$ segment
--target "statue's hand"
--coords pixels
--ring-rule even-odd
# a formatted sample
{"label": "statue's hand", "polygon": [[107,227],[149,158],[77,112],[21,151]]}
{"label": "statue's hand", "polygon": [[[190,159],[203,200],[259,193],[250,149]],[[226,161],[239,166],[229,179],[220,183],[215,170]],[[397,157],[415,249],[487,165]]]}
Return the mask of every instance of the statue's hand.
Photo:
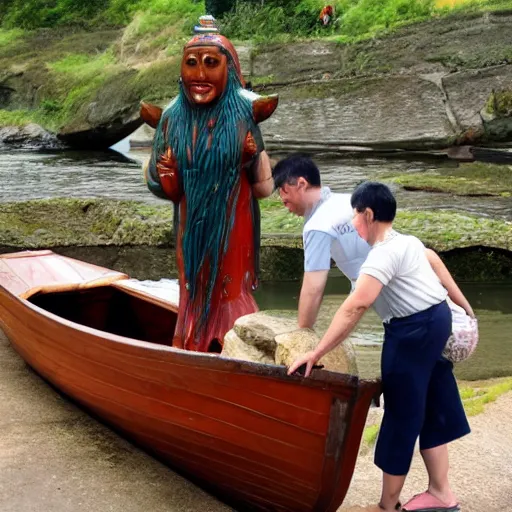
{"label": "statue's hand", "polygon": [[166,152],[162,155],[157,164],[157,169],[160,180],[161,186],[165,193],[173,202],[177,203],[181,198],[182,192],[177,163],[175,156],[170,147],[168,147]]}
{"label": "statue's hand", "polygon": [[248,158],[247,159],[247,160],[251,160],[256,156],[259,151],[258,150],[258,146],[254,137],[252,133],[248,131],[246,138],[244,142],[244,157]]}

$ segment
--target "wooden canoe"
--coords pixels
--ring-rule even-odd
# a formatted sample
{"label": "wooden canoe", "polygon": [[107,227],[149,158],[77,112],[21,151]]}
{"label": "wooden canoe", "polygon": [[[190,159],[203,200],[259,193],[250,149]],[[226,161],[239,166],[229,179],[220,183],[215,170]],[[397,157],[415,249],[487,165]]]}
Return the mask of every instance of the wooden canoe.
{"label": "wooden canoe", "polygon": [[357,377],[318,370],[308,379],[287,375],[284,367],[229,360],[217,355],[183,351],[170,346],[176,319],[177,304],[155,292],[139,290],[126,275],[44,251],[0,255],[0,326],[23,359],[44,378],[136,443],[241,511],[335,512],[345,497],[353,472],[368,409],[380,390],[379,382],[361,380]]}

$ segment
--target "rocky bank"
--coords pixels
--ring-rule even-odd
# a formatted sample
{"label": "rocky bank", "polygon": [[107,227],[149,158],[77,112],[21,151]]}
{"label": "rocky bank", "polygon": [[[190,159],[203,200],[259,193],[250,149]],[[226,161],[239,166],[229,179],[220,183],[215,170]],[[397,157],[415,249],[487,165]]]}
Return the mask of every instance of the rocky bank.
{"label": "rocky bank", "polygon": [[[512,138],[512,11],[487,13],[457,14],[401,28],[391,34],[355,44],[345,44],[326,39],[285,44],[257,45],[240,42],[238,47],[245,75],[257,93],[279,93],[280,104],[275,114],[262,125],[268,149],[274,149],[346,152],[363,151],[443,150],[450,147],[490,144],[511,144]],[[128,135],[142,124],[138,116],[138,102],[145,99],[164,106],[176,92],[181,53],[174,48],[177,42],[167,35],[151,45],[128,44],[129,34],[119,31],[106,31],[96,34],[59,34],[43,30],[0,49],[0,109],[33,112],[36,122],[41,112],[54,121],[48,136],[67,145],[93,149],[107,147]],[[75,82],[73,110],[69,109],[69,98],[62,102],[48,101],[54,91],[63,91],[72,84],[56,73],[52,64],[67,52],[88,56],[109,54],[108,72],[99,79],[92,74],[80,95]],[[34,138],[20,126],[17,138],[12,132],[0,138],[6,141],[48,144],[49,140]],[[134,144],[150,144],[151,132],[141,131],[132,136]]]}

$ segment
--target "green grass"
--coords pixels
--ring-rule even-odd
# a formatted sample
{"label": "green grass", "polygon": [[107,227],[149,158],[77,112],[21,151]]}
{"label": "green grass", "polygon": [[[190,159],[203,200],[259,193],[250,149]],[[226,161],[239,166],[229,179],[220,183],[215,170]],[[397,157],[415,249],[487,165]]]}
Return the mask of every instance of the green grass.
{"label": "green grass", "polygon": [[485,411],[485,405],[494,402],[500,396],[508,392],[512,391],[512,378],[506,378],[492,384],[486,383],[476,383],[469,386],[460,387],[460,393],[467,416],[475,416]]}
{"label": "green grass", "polygon": [[371,425],[367,427],[366,427],[363,432],[363,441],[365,445],[369,446],[373,446],[375,443],[377,439],[380,427],[380,425]]}
{"label": "green grass", "polygon": [[157,61],[147,68],[140,71],[130,84],[138,93],[139,97],[145,101],[156,101],[165,98],[170,98],[178,92],[178,86],[177,79],[179,76],[179,72],[181,60],[181,56],[174,56],[169,58]]}
{"label": "green grass", "polygon": [[397,29],[406,25],[448,15],[454,12],[461,13],[465,12],[488,11],[511,8],[510,0],[470,0],[462,4],[437,6],[435,0],[336,0],[329,3],[335,7],[335,22],[329,27],[322,27],[318,21],[318,15],[325,2],[321,0],[304,0],[294,2],[270,3],[263,7],[257,3],[238,2],[235,10],[227,14],[220,20],[223,32],[229,37],[244,40],[251,39],[257,42],[280,42],[308,38],[327,38],[342,43],[352,43],[391,33]]}
{"label": "green grass", "polygon": [[105,68],[115,64],[115,60],[111,52],[108,51],[93,57],[83,54],[70,54],[54,62],[48,63],[48,67],[51,71],[72,77],[74,81],[88,80],[94,76],[105,71]]}
{"label": "green grass", "polygon": [[[141,41],[149,36],[157,35],[163,32],[168,32],[168,28],[172,26],[171,35],[178,36],[190,35],[194,26],[197,22],[199,17],[205,13],[204,2],[193,2],[189,0],[133,0],[129,2],[124,0],[124,4],[129,5],[123,11],[113,5],[107,10],[107,16],[114,20],[128,20],[126,30],[128,35],[128,39]],[[115,0],[110,3],[115,4]]]}
{"label": "green grass", "polygon": [[[322,27],[318,19],[319,12],[326,3],[322,0],[288,0],[283,2],[269,1],[262,6],[260,2],[238,1],[234,10],[226,14],[218,20],[225,34],[231,38],[246,40],[283,41],[300,38],[333,37],[342,42],[352,42],[386,33],[404,25],[457,12],[483,11],[510,8],[510,0],[469,0],[450,5],[432,0],[337,0],[330,2],[335,8],[335,22],[329,27]],[[134,36],[140,39],[157,34],[174,25],[183,36],[190,33],[199,16],[205,13],[204,2],[195,2],[191,0],[55,0],[51,2],[44,0],[4,0],[5,5],[0,8],[0,25],[7,29],[34,29],[44,27],[68,26],[86,28],[135,25]]]}
{"label": "green grass", "polygon": [[448,168],[430,172],[418,172],[402,174],[388,174],[379,176],[379,180],[395,183],[409,190],[420,190],[432,192],[442,192],[465,196],[493,196],[510,197],[512,193],[512,166],[477,163],[463,164],[456,168]]}
{"label": "green grass", "polygon": [[0,109],[0,126],[11,126],[22,127],[34,122],[34,112],[29,111],[25,110],[19,110],[9,111]]}
{"label": "green grass", "polygon": [[58,60],[47,63],[46,67],[49,72],[49,84],[44,91],[44,98],[34,116],[41,121],[45,127],[56,130],[71,120],[82,106],[96,94],[100,86],[122,69],[121,65],[117,64],[111,50],[97,55],[75,54],[69,54]]}
{"label": "green grass", "polygon": [[17,28],[9,30],[4,30],[0,29],[0,48],[6,46],[14,44],[22,38],[24,34],[24,30]]}

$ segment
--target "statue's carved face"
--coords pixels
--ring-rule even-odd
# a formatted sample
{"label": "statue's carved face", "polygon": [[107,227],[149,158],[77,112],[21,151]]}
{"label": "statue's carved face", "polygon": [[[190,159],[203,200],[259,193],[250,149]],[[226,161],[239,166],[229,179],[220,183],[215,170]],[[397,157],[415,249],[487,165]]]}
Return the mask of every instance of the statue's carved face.
{"label": "statue's carved face", "polygon": [[208,104],[221,96],[227,84],[228,72],[227,58],[217,46],[206,46],[204,47],[192,47],[185,50],[182,61],[181,68],[181,76],[186,93],[189,99],[193,102],[199,104]]}

